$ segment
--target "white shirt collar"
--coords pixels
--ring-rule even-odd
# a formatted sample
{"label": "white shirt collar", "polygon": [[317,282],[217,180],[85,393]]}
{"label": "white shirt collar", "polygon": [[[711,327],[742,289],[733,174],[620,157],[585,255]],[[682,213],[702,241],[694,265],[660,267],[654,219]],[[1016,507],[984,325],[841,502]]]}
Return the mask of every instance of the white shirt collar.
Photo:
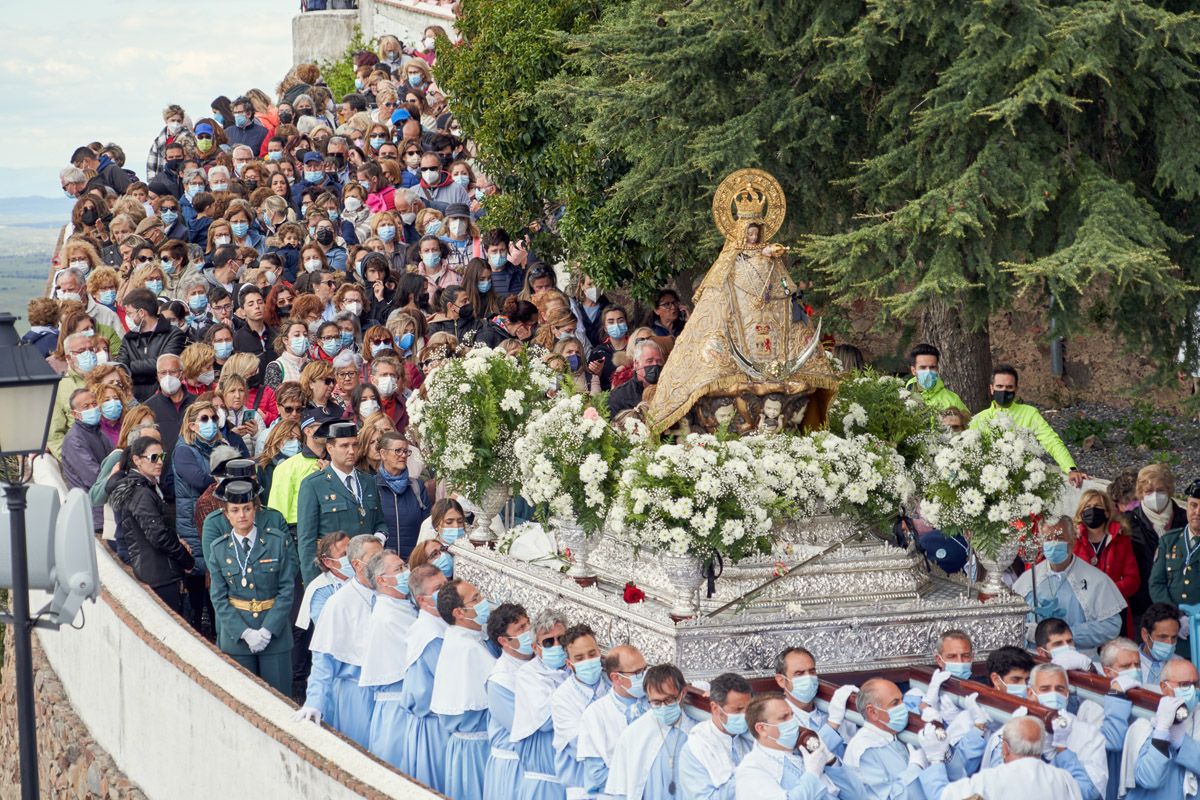
{"label": "white shirt collar", "polygon": [[244,537],[238,534],[234,530],[233,535],[238,545],[242,546],[243,541],[248,541],[250,549],[253,549],[257,539],[257,528],[255,524]]}
{"label": "white shirt collar", "polygon": [[340,479],[343,485],[345,484],[346,480],[353,472],[348,473],[342,471],[338,468],[331,462],[330,467]]}

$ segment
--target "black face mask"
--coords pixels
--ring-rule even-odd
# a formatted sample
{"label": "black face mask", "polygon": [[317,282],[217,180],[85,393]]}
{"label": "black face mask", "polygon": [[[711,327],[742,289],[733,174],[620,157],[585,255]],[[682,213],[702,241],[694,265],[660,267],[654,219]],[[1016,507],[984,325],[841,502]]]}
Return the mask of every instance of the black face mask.
{"label": "black face mask", "polygon": [[89,207],[83,210],[80,217],[83,224],[89,226],[93,225],[97,222],[99,217],[98,212],[94,209]]}
{"label": "black face mask", "polygon": [[1016,395],[1015,391],[1001,390],[993,390],[992,395],[992,399],[999,407],[1008,407],[1014,400]]}
{"label": "black face mask", "polygon": [[1087,527],[1091,529],[1097,529],[1104,525],[1109,519],[1108,515],[1104,508],[1092,506],[1083,510],[1081,514],[1081,521]]}
{"label": "black face mask", "polygon": [[333,231],[328,229],[322,229],[317,231],[315,237],[318,243],[324,246],[330,245],[334,239]]}
{"label": "black face mask", "polygon": [[243,182],[247,189],[251,191],[257,189],[259,184],[257,180],[247,180]]}
{"label": "black face mask", "polygon": [[278,114],[279,118],[281,124],[291,124],[294,120],[294,113],[285,111]]}
{"label": "black face mask", "polygon": [[171,159],[166,162],[166,168],[171,171],[176,172],[182,167],[183,163],[183,159]]}
{"label": "black face mask", "polygon": [[345,155],[340,153],[335,153],[333,154],[328,154],[327,157],[332,159],[339,169],[343,168],[345,164]]}
{"label": "black face mask", "polygon": [[474,318],[474,312],[472,304],[468,303],[459,308],[458,315],[459,320],[465,322],[471,322]]}
{"label": "black face mask", "polygon": [[280,318],[283,319],[289,317],[291,310],[291,306],[277,306],[277,312]]}
{"label": "black face mask", "polygon": [[309,108],[301,108],[296,111],[299,118],[302,118],[306,116],[313,116],[313,110]]}
{"label": "black face mask", "polygon": [[656,385],[660,377],[662,367],[659,365],[650,365],[643,368],[644,382],[648,385]]}

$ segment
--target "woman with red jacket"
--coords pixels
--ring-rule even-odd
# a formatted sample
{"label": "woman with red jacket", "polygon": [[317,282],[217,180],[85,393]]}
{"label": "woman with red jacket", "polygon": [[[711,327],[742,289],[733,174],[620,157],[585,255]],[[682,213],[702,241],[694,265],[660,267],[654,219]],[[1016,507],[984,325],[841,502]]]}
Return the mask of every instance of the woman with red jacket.
{"label": "woman with red jacket", "polygon": [[[1095,566],[1111,578],[1127,602],[1139,589],[1141,580],[1127,522],[1123,516],[1117,514],[1111,499],[1103,491],[1087,490],[1082,495],[1074,518],[1079,534],[1076,541],[1074,555]],[[1127,607],[1125,611],[1122,636],[1130,636],[1133,629],[1131,610]]]}

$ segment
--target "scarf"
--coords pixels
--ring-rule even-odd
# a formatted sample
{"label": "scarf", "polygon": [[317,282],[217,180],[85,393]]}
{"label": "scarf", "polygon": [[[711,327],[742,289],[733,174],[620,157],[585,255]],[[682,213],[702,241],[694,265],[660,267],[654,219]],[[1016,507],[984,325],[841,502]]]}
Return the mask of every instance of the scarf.
{"label": "scarf", "polygon": [[377,474],[382,478],[392,492],[398,495],[402,494],[409,489],[409,477],[407,468],[401,471],[398,475],[394,476],[389,473],[381,466]]}
{"label": "scarf", "polygon": [[1175,504],[1173,500],[1170,500],[1162,512],[1156,512],[1145,503],[1141,503],[1140,507],[1144,514],[1160,537],[1167,531],[1173,520],[1175,509]]}

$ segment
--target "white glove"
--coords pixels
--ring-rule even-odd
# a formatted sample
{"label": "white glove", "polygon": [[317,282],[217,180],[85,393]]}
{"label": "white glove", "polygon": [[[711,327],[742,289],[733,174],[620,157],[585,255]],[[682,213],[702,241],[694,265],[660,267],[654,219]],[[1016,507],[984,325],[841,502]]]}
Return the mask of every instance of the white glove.
{"label": "white glove", "polygon": [[1085,655],[1076,650],[1065,650],[1056,655],[1052,659],[1053,663],[1067,670],[1074,670],[1092,672],[1092,661]]}
{"label": "white glove", "polygon": [[1112,682],[1114,689],[1118,692],[1123,694],[1132,688],[1140,687],[1140,681],[1137,677],[1126,675],[1118,675]]}
{"label": "white glove", "polygon": [[935,670],[935,671],[925,692],[923,702],[929,706],[936,708],[938,705],[938,699],[941,687],[952,676],[947,670]]}
{"label": "white glove", "polygon": [[918,736],[921,750],[930,764],[944,763],[950,750],[950,745],[944,731],[931,724],[926,724]]}
{"label": "white glove", "polygon": [[829,703],[828,710],[828,724],[835,729],[844,721],[846,713],[847,705],[850,696],[858,691],[858,687],[851,685],[843,685],[835,691]]}
{"label": "white glove", "polygon": [[251,652],[256,654],[266,649],[272,637],[270,631],[263,629],[258,629],[258,641],[257,646],[253,645],[250,646]]}
{"label": "white glove", "polygon": [[806,771],[812,774],[818,778],[822,776],[826,766],[832,758],[831,752],[822,744],[818,749],[812,752],[805,752],[803,759]]}
{"label": "white glove", "polygon": [[1073,728],[1074,720],[1074,716],[1064,711],[1060,711],[1052,724],[1053,731],[1052,736],[1052,746],[1056,749],[1066,749]]}
{"label": "white glove", "polygon": [[977,725],[986,725],[990,720],[990,716],[980,706],[978,702],[978,693],[972,693],[963,699],[963,709],[970,717],[972,724]]}
{"label": "white glove", "polygon": [[293,721],[309,721],[319,725],[321,723],[322,713],[317,709],[312,707],[304,706],[296,711],[293,716]]}
{"label": "white glove", "polygon": [[1187,615],[1181,615],[1179,619],[1180,625],[1179,638],[1186,640],[1189,638],[1190,632],[1190,617]]}
{"label": "white glove", "polygon": [[936,709],[928,705],[922,704],[922,707],[920,715],[921,720],[926,723],[943,722],[942,714]]}
{"label": "white glove", "polygon": [[243,632],[240,637],[253,652],[254,648],[259,643],[259,630],[257,629],[246,628]]}
{"label": "white glove", "polygon": [[1170,731],[1170,745],[1177,749],[1181,746],[1186,736],[1186,726],[1181,723],[1172,727]]}
{"label": "white glove", "polygon": [[929,764],[921,748],[911,745],[907,745],[909,755],[908,762],[909,766],[915,766],[920,769],[928,768]]}
{"label": "white glove", "polygon": [[1182,699],[1171,696],[1163,696],[1160,700],[1155,714],[1154,729],[1155,738],[1165,739],[1175,726],[1184,727],[1176,722],[1176,715],[1178,708],[1184,704]]}

